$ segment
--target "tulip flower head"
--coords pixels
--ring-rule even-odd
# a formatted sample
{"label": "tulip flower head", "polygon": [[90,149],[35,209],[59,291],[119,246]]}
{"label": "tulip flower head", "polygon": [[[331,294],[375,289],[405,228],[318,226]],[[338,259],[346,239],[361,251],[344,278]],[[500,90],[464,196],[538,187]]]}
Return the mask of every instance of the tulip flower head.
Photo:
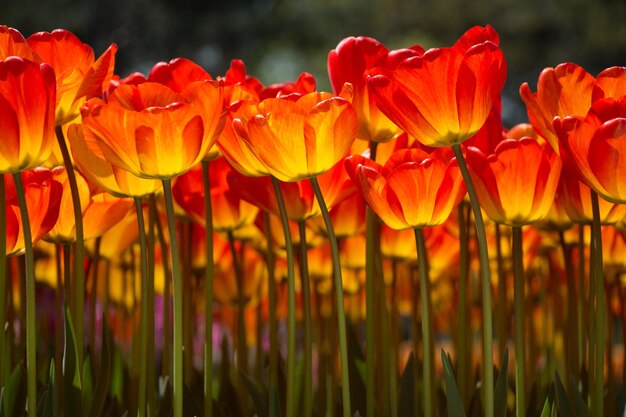
{"label": "tulip flower head", "polygon": [[502,52],[498,46],[499,38],[495,30],[491,26],[471,28],[452,47],[430,49],[421,55],[409,58],[401,62],[393,71],[386,70],[372,71],[368,78],[368,86],[379,109],[396,124],[417,140],[428,146],[446,146],[460,143],[474,135],[483,125],[498,99],[506,77],[506,65]]}
{"label": "tulip flower head", "polygon": [[82,110],[84,134],[87,141],[96,142],[105,158],[118,167],[129,171],[142,178],[155,179],[168,179],[186,172],[203,159],[223,128],[224,119],[221,84],[214,81],[191,82],[181,93],[176,93],[163,84],[147,82],[137,85],[124,84],[115,89],[107,102],[97,98],[88,101]]}
{"label": "tulip flower head", "polygon": [[433,226],[443,223],[449,216],[452,210],[464,195],[465,191],[461,173],[455,158],[452,157],[450,150],[446,148],[438,149],[430,155],[421,149],[414,148],[396,151],[384,166],[360,155],[354,155],[346,159],[346,170],[372,210],[390,227],[397,230],[412,228]]}

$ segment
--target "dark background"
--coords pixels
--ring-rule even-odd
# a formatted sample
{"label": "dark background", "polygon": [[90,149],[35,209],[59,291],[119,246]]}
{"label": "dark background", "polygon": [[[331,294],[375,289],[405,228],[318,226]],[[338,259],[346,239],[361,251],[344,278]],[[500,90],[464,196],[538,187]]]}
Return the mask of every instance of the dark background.
{"label": "dark background", "polygon": [[193,60],[205,67],[214,77],[225,72],[232,58],[244,59],[248,72],[267,84],[296,79],[303,70],[314,73],[320,90],[329,90],[326,68],[327,53],[345,37],[362,35],[375,37],[392,50],[418,43],[426,48],[451,45],[470,26],[490,24],[498,31],[509,70],[503,101],[504,119],[507,126],[527,119],[518,92],[519,85],[527,80],[534,90],[540,70],[568,61],[578,63],[594,75],[608,66],[626,65],[626,0],[448,0],[340,0],[238,0],[218,1],[182,0],[102,0],[90,1],[68,0],[10,0],[9,4],[2,2],[0,23],[15,27],[26,37],[33,32],[58,28],[68,29],[92,46],[98,56],[113,41],[119,46],[116,73],[123,76],[133,71],[148,72],[154,63],[182,56]]}

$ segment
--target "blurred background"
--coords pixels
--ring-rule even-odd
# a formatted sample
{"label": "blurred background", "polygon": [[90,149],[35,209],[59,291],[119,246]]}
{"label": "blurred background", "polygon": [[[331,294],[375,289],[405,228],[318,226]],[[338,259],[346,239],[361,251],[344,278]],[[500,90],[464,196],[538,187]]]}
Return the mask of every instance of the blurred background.
{"label": "blurred background", "polygon": [[98,56],[111,42],[119,46],[116,72],[122,76],[134,71],[147,73],[155,63],[181,56],[191,59],[202,65],[215,77],[225,72],[234,58],[244,59],[249,74],[256,76],[265,84],[295,80],[302,71],[315,74],[319,90],[330,90],[325,62],[327,55],[344,37],[364,35],[378,39],[391,50],[417,44],[426,48],[451,45],[470,26],[490,24],[498,31],[509,70],[503,98],[503,115],[506,128],[527,119],[518,93],[519,85],[526,80],[534,91],[540,70],[568,61],[578,63],[594,75],[608,66],[626,65],[626,0],[404,0],[97,0],[91,1],[64,0],[3,0],[1,23],[17,28],[26,37],[37,31],[66,28],[93,47]]}

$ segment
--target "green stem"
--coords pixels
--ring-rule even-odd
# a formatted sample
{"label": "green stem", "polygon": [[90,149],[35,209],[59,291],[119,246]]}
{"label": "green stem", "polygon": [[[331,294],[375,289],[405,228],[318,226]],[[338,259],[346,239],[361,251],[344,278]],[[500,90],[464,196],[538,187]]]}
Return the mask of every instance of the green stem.
{"label": "green stem", "polygon": [[420,288],[419,287],[422,321],[421,319],[423,339],[423,383],[424,391],[423,395],[424,417],[432,417],[434,413],[432,401],[433,399],[433,388],[435,385],[433,359],[432,349],[434,345],[433,341],[432,320],[429,307],[430,303],[429,299],[430,295],[430,283],[426,264],[427,254],[422,228],[415,228],[414,231],[418,255],[418,261]]}
{"label": "green stem", "polygon": [[469,347],[471,340],[471,323],[469,319],[468,304],[468,296],[467,292],[469,276],[469,243],[468,222],[466,218],[466,204],[462,201],[458,207],[459,235],[460,254],[459,257],[459,320],[458,324],[459,332],[459,352],[457,362],[457,377],[461,398],[466,407],[469,401],[469,392],[467,381],[470,373]]}
{"label": "green stem", "polygon": [[295,336],[296,327],[295,318],[295,287],[294,264],[294,258],[291,234],[289,227],[289,222],[283,197],[278,180],[272,176],[272,182],[278,205],[284,234],[287,257],[288,310],[287,331],[287,394],[286,417],[291,417],[295,416],[296,393],[295,388],[295,349],[296,345]]}
{"label": "green stem", "polygon": [[[371,416],[375,415],[376,395],[375,362],[376,361],[375,338],[375,278],[375,260],[376,244],[375,246],[377,227],[375,214],[368,205],[366,208],[366,284],[365,282],[366,321],[366,416]],[[377,142],[370,142],[370,159],[375,160],[376,156]]]}
{"label": "green stem", "polygon": [[598,196],[592,189],[591,194],[593,218],[592,249],[594,270],[593,271],[593,277],[595,284],[595,336],[595,372],[592,397],[594,406],[594,415],[603,416],[604,414],[603,394],[604,390],[604,367],[605,325],[605,296],[603,270],[602,240],[599,207]]}
{"label": "green stem", "polygon": [[304,314],[304,324],[303,375],[303,417],[310,417],[312,413],[313,403],[312,368],[312,335],[311,304],[310,287],[307,254],[306,229],[304,221],[299,221],[298,223],[300,238],[300,272],[302,293]]}
{"label": "green stem", "polygon": [[162,179],[170,241],[170,250],[172,266],[173,296],[173,347],[172,351],[173,365],[172,371],[173,377],[173,413],[174,417],[183,417],[183,316],[183,292],[182,279],[180,271],[180,260],[178,246],[178,239],[176,233],[176,227],[171,185],[171,179]]}
{"label": "green stem", "polygon": [[563,253],[567,284],[567,333],[571,341],[576,341],[576,343],[569,343],[566,347],[568,353],[566,363],[566,375],[578,375],[579,367],[581,363],[580,356],[580,342],[579,325],[578,321],[579,315],[577,302],[578,298],[578,294],[576,282],[574,278],[574,271],[571,258],[571,252],[566,242],[564,232],[559,229],[559,238],[561,249]]}
{"label": "green stem", "polygon": [[37,383],[36,350],[37,345],[36,336],[36,304],[35,297],[36,291],[35,284],[34,257],[31,229],[27,206],[24,186],[22,180],[21,173],[14,173],[13,177],[15,185],[22,222],[25,250],[25,293],[26,315],[26,357],[27,379],[27,403],[28,417],[34,417],[38,414],[36,408],[37,402]]}
{"label": "green stem", "polygon": [[232,230],[228,230],[227,235],[232,258],[233,267],[234,271],[237,290],[237,317],[238,323],[237,328],[238,332],[237,343],[237,370],[236,375],[237,385],[240,392],[241,407],[247,412],[246,406],[247,392],[242,375],[248,375],[248,354],[246,334],[245,315],[245,303],[246,303],[243,285],[243,272],[235,242],[234,236]]}
{"label": "green stem", "polygon": [[269,365],[269,403],[268,407],[270,416],[274,416],[278,414],[278,403],[277,399],[278,381],[278,329],[276,307],[276,296],[277,298],[275,276],[273,247],[270,220],[270,214],[264,211],[264,223],[266,238],[266,260],[268,272],[268,287],[269,309],[269,342],[270,346]]}
{"label": "green stem", "polygon": [[585,239],[584,232],[585,226],[581,224],[577,227],[579,228],[578,243],[578,268],[579,272],[578,276],[579,288],[578,300],[579,322],[579,326],[581,337],[579,341],[581,362],[578,371],[582,371],[585,367],[585,361],[587,364],[587,370],[590,370],[591,362],[591,356],[587,357],[589,353],[588,348],[588,342],[590,335],[589,329],[590,321],[590,317],[585,307],[585,301],[587,290],[585,283],[586,282],[585,267]]}
{"label": "green stem", "polygon": [[141,292],[140,336],[140,348],[141,354],[139,355],[138,410],[138,416],[141,417],[145,415],[146,407],[146,385],[147,355],[143,354],[147,351],[147,314],[148,312],[147,307],[148,293],[147,289],[148,285],[148,272],[147,249],[145,229],[142,202],[140,197],[135,197],[134,200],[136,210],[140,247]]}
{"label": "green stem", "polygon": [[365,285],[366,319],[366,402],[367,417],[375,415],[376,393],[375,364],[376,355],[375,344],[375,307],[376,303],[375,284],[375,258],[374,254],[376,250],[375,244],[376,224],[376,216],[369,206],[366,209],[366,280]]}
{"label": "green stem", "polygon": [[502,251],[502,231],[500,225],[495,222],[496,248],[498,282],[498,295],[494,307],[496,311],[496,336],[498,340],[498,350],[500,359],[504,356],[509,336],[507,331],[508,325],[507,287],[506,276]]}
{"label": "green stem", "polygon": [[63,360],[64,348],[63,344],[64,340],[64,290],[63,283],[62,258],[61,252],[64,247],[60,244],[55,244],[56,278],[55,303],[55,400],[55,409],[56,415],[62,415],[63,407]]}
{"label": "green stem", "polygon": [[84,345],[84,325],[83,323],[84,317],[85,283],[84,270],[84,236],[82,211],[76,176],[68,149],[61,126],[56,126],[55,131],[63,159],[68,179],[73,206],[76,236],[74,259],[74,293],[75,311],[72,312],[77,343],[77,357],[79,369],[78,374],[82,381],[82,373]]}
{"label": "green stem", "polygon": [[7,267],[6,244],[6,195],[4,174],[0,174],[0,358],[3,358],[0,361],[0,387],[4,387],[4,365],[5,331],[5,324],[6,320],[5,313],[6,287]]}
{"label": "green stem", "polygon": [[170,301],[171,297],[171,285],[169,260],[165,253],[167,253],[168,249],[164,234],[163,226],[157,212],[156,203],[156,199],[153,194],[150,199],[151,212],[155,214],[155,220],[158,238],[161,249],[162,257],[164,279],[163,302],[163,341],[162,364],[161,377],[170,377],[172,370],[172,347],[171,334],[172,330],[171,325]]}
{"label": "green stem", "polygon": [[149,219],[147,243],[148,275],[146,289],[147,292],[146,305],[147,312],[146,319],[147,330],[146,335],[146,349],[145,353],[148,366],[146,373],[147,388],[146,399],[146,415],[153,416],[156,411],[156,406],[155,383],[156,379],[155,362],[155,309],[154,305],[155,299],[155,236],[154,232],[157,214],[154,194],[150,194],[148,198],[149,204]]}
{"label": "green stem", "polygon": [[525,373],[526,353],[525,348],[526,344],[525,339],[525,280],[524,278],[522,228],[518,226],[512,227],[513,237],[512,247],[513,251],[514,277],[514,310],[515,314],[514,321],[516,360],[516,371],[515,375],[516,389],[516,394],[515,398],[516,406],[516,416],[526,416],[525,406],[526,402],[525,397]]}
{"label": "green stem", "polygon": [[97,292],[99,277],[98,271],[100,259],[100,251],[101,237],[96,237],[94,244],[94,252],[90,267],[93,271],[91,282],[90,300],[89,309],[89,314],[88,345],[94,354],[96,351],[96,322],[97,324],[96,315]]}
{"label": "green stem", "polygon": [[203,177],[205,216],[205,256],[206,260],[204,289],[205,293],[205,332],[204,355],[204,405],[205,417],[212,417],[213,413],[213,342],[212,334],[213,322],[213,283],[214,279],[213,238],[212,206],[209,167],[209,160],[204,160],[201,164]]}
{"label": "green stem", "polygon": [[343,416],[351,416],[350,391],[346,325],[344,308],[343,293],[342,274],[337,241],[327,207],[316,177],[311,177],[310,181],[322,214],[330,243],[333,263],[333,271],[335,288],[339,339],[340,357],[342,376],[342,389],[343,411]]}
{"label": "green stem", "polygon": [[483,308],[483,333],[484,367],[483,371],[484,377],[484,383],[483,387],[484,397],[484,405],[485,417],[494,417],[494,388],[493,365],[493,324],[491,294],[490,269],[485,228],[482,214],[475,189],[459,143],[452,146],[464,180],[472,206],[474,216],[477,236],[481,277],[481,284]]}

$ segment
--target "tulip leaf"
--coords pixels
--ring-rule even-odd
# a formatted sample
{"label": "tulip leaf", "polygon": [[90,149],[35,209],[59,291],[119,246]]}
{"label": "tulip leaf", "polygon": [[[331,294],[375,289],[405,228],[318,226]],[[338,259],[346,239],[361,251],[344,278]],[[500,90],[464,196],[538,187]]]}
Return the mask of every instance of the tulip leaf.
{"label": "tulip leaf", "polygon": [[554,393],[553,386],[551,386],[550,391],[549,389],[548,395],[544,403],[544,405],[541,412],[540,417],[552,417],[554,414]]}
{"label": "tulip leaf", "polygon": [[55,362],[53,357],[50,362],[48,376],[48,386],[47,390],[43,394],[37,409],[38,413],[37,412],[38,417],[55,417],[57,408],[56,397],[55,372]]}
{"label": "tulip leaf", "polygon": [[3,415],[8,417],[23,414],[17,410],[23,410],[26,399],[26,389],[25,372],[21,365],[17,365],[11,373],[7,383],[2,392],[2,407]]}
{"label": "tulip leaf", "polygon": [[563,385],[558,372],[555,372],[556,396],[557,403],[559,412],[561,417],[576,417],[573,411],[568,397],[564,386]]}
{"label": "tulip leaf", "polygon": [[571,391],[572,396],[574,413],[575,417],[589,417],[589,414],[587,406],[581,394],[577,388],[574,380],[572,379],[571,383],[573,388]]}
{"label": "tulip leaf", "polygon": [[347,326],[348,358],[348,365],[350,384],[350,396],[352,409],[359,410],[366,410],[366,403],[365,370],[365,356],[358,340],[354,332],[353,326]]}
{"label": "tulip leaf", "polygon": [[79,417],[83,415],[82,404],[82,394],[81,377],[79,373],[79,366],[77,352],[77,342],[72,322],[71,314],[68,306],[66,304],[65,311],[65,342],[63,362],[63,375],[65,415],[69,417]]}
{"label": "tulip leaf", "polygon": [[507,395],[508,359],[508,349],[506,349],[503,356],[495,388],[494,401],[494,411],[496,417],[505,417],[507,409]]}
{"label": "tulip leaf", "polygon": [[240,375],[243,379],[246,385],[249,394],[255,407],[257,417],[269,417],[268,412],[268,405],[267,394],[266,390],[259,386],[246,375],[242,373]]}
{"label": "tulip leaf", "polygon": [[89,408],[88,417],[96,417],[101,416],[109,389],[111,378],[112,357],[111,352],[111,332],[105,321],[103,324],[103,334],[102,347],[100,361],[100,367],[96,383],[92,400]]}
{"label": "tulip leaf", "polygon": [[454,377],[454,373],[449,358],[443,349],[441,349],[441,354],[444,371],[444,379],[446,384],[447,394],[448,417],[465,417],[465,413],[459,391]]}
{"label": "tulip leaf", "polygon": [[398,413],[397,417],[412,417],[414,414],[414,403],[413,399],[414,393],[414,386],[413,369],[415,365],[414,353],[411,352],[402,374],[400,382],[400,387],[398,399]]}
{"label": "tulip leaf", "polygon": [[83,365],[82,392],[83,398],[83,415],[86,415],[87,411],[90,407],[92,401],[94,384],[93,379],[92,361],[90,355],[86,353]]}

